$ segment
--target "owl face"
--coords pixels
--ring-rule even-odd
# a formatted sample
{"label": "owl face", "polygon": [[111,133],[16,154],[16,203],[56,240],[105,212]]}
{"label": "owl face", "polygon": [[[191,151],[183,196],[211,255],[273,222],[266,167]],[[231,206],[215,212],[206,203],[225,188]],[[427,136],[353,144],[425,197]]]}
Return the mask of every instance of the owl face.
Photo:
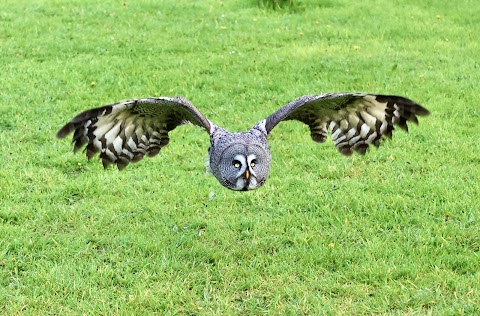
{"label": "owl face", "polygon": [[253,144],[237,143],[235,142],[226,146],[219,158],[218,164],[218,168],[212,169],[213,173],[221,184],[230,189],[241,191],[253,190],[261,186],[266,180],[268,176],[271,158],[268,148],[259,144]]}

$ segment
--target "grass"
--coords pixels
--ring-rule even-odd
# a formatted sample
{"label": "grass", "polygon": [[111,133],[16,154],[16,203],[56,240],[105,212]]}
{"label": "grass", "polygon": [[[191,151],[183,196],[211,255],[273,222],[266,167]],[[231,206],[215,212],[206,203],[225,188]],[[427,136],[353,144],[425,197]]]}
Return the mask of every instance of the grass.
{"label": "grass", "polygon": [[[480,313],[480,226],[478,135],[480,113],[478,109],[480,6],[472,2],[430,1],[301,1],[302,10],[272,10],[253,1],[209,1],[18,1],[6,0],[0,14],[1,65],[0,88],[0,315],[79,314],[223,314],[398,314],[468,315]],[[318,146],[309,139],[307,128],[293,121],[280,124],[269,139],[274,160],[269,180],[261,189],[244,194],[223,189],[212,176],[205,176],[204,159],[209,143],[203,131],[188,125],[171,132],[172,141],[159,156],[128,167],[125,171],[103,170],[101,164],[71,153],[70,142],[53,138],[57,130],[76,113],[84,109],[134,97],[173,95],[187,96],[210,119],[233,131],[246,129],[299,95],[331,91],[361,91],[405,95],[427,107],[433,113],[407,134],[398,132],[380,148],[363,156],[341,157],[330,142]]]}

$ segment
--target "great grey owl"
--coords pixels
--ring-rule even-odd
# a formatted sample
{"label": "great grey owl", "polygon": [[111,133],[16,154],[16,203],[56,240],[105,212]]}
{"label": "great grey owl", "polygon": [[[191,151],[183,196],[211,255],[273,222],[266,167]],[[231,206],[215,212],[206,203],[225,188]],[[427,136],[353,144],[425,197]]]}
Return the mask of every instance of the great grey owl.
{"label": "great grey owl", "polygon": [[98,152],[105,168],[113,162],[121,171],[131,162],[138,162],[146,155],[150,157],[159,153],[160,149],[169,143],[168,133],[179,125],[190,123],[202,127],[210,135],[209,164],[212,173],[224,187],[234,190],[253,190],[263,185],[268,176],[271,163],[271,156],[267,140],[270,133],[277,124],[285,120],[297,120],[309,126],[311,138],[318,143],[325,142],[328,131],[339,152],[345,155],[351,155],[353,151],[364,154],[371,144],[378,147],[383,136],[390,138],[395,125],[408,132],[407,120],[418,124],[417,116],[429,115],[429,111],[418,104],[404,97],[358,93],[327,93],[329,94],[307,95],[295,99],[252,127],[249,131],[232,133],[216,125],[205,117],[192,103],[181,97],[162,97],[135,99],[88,110],[77,115],[56,134],[59,139],[74,131],[73,140],[75,152],[85,145],[86,156],[90,159]]}

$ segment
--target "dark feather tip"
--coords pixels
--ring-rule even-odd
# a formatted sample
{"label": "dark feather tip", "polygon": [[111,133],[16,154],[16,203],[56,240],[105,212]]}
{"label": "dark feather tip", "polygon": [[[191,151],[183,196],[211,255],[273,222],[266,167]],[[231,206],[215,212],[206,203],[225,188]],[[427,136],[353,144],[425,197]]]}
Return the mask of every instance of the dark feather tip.
{"label": "dark feather tip", "polygon": [[58,131],[56,135],[57,138],[63,138],[72,132],[75,128],[74,124],[70,122],[69,122]]}
{"label": "dark feather tip", "polygon": [[413,112],[417,115],[422,116],[426,116],[430,115],[430,111],[418,104],[416,104],[415,112]]}

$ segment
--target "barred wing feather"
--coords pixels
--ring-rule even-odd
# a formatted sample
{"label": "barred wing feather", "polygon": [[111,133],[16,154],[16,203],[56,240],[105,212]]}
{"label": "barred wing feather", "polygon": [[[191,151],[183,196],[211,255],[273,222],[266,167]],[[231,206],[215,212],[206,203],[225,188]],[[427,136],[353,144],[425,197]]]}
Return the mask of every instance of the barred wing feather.
{"label": "barred wing feather", "polygon": [[169,143],[168,132],[183,124],[190,123],[203,127],[206,131],[210,133],[211,124],[196,107],[187,100],[180,97],[157,97],[131,100],[87,110],[76,116],[57,133],[57,138],[62,138],[74,131],[73,142],[75,152],[86,145],[85,149],[86,155],[89,160],[99,152],[104,168],[113,163],[117,165],[120,170],[124,169],[130,162],[139,162],[145,155],[152,157],[159,153],[160,149]]}
{"label": "barred wing feather", "polygon": [[284,120],[298,120],[310,126],[311,138],[317,142],[325,142],[328,132],[339,152],[345,155],[350,155],[355,151],[361,154],[366,152],[370,144],[378,147],[383,137],[391,138],[395,125],[408,132],[408,121],[418,124],[418,116],[428,115],[429,111],[413,101],[403,97],[395,96],[355,93],[330,93],[332,94],[311,95],[303,96],[294,100],[278,110],[265,120],[265,128],[268,134],[280,122]]}

